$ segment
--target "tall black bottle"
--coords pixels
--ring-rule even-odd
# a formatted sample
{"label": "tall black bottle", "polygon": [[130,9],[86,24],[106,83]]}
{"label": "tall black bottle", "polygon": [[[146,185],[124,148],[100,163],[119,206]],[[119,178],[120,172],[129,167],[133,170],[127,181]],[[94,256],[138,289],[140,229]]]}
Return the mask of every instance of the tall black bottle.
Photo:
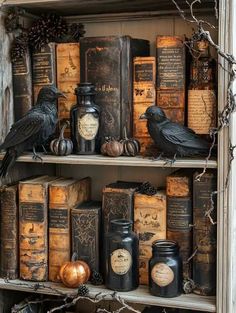
{"label": "tall black bottle", "polygon": [[90,83],[80,83],[76,89],[75,88],[75,93],[77,97],[77,104],[72,107],[71,112],[71,132],[74,150],[74,154],[96,154],[99,149],[97,142],[97,136],[99,128],[99,107],[95,104],[94,100],[95,92],[95,87]]}
{"label": "tall black bottle", "polygon": [[105,242],[105,260],[106,264],[105,269],[105,284],[107,288],[118,291],[128,291],[133,290],[137,288],[139,283],[139,266],[138,261],[139,243],[137,235],[132,231],[132,223],[130,220],[119,219],[111,221],[111,228],[110,232],[106,235]]}

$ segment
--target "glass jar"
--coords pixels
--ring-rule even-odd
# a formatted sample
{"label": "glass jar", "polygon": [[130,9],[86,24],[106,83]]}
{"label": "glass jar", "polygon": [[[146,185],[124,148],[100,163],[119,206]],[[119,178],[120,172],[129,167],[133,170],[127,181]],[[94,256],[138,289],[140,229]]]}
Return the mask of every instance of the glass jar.
{"label": "glass jar", "polygon": [[98,152],[99,148],[97,145],[97,136],[99,128],[99,107],[94,103],[95,89],[94,85],[90,83],[80,83],[75,90],[75,94],[77,95],[77,104],[71,108],[71,132],[74,149],[74,154],[94,154]]}
{"label": "glass jar", "polygon": [[137,288],[139,284],[139,266],[138,262],[139,252],[139,243],[137,235],[132,231],[132,221],[128,220],[121,219],[111,220],[111,228],[110,233],[106,234],[105,243],[105,260],[106,264],[105,269],[105,284],[107,288],[118,291],[128,291],[133,290]]}
{"label": "glass jar", "polygon": [[164,297],[169,298],[179,296],[182,292],[182,260],[179,254],[179,248],[178,244],[174,241],[168,240],[158,240],[153,242],[152,247],[152,257],[149,262],[149,287],[150,293],[156,296]]}

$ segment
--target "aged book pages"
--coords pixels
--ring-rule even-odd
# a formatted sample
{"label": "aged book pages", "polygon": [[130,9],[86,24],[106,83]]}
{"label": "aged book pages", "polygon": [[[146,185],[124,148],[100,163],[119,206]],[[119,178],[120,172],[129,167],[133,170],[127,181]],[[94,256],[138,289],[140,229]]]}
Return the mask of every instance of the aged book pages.
{"label": "aged book pages", "polygon": [[184,42],[184,37],[178,36],[157,36],[156,44],[157,70],[157,96],[156,94],[157,105],[161,107],[165,112],[168,118],[175,122],[179,122],[184,124],[185,118],[186,85],[186,54]]}
{"label": "aged book pages", "polygon": [[152,150],[154,150],[154,143],[150,136],[148,132],[147,125],[147,121],[140,119],[141,114],[145,113],[146,109],[150,106],[156,104],[156,57],[137,57],[133,59],[133,136],[138,139],[141,145],[141,154],[147,155],[152,153]]}
{"label": "aged book pages", "polygon": [[91,179],[88,177],[80,180],[70,179],[64,179],[50,184],[49,193],[49,281],[59,281],[58,275],[61,265],[71,259],[71,225],[70,221],[71,209],[83,202],[90,200],[91,190]]}
{"label": "aged book pages", "polygon": [[182,258],[183,264],[183,274],[184,278],[192,278],[192,264],[188,260],[192,254],[192,197],[192,171],[183,170],[179,170],[170,175],[166,177],[167,207],[167,238],[178,242],[180,249],[180,254]]}
{"label": "aged book pages", "polygon": [[[70,111],[73,105],[75,105],[77,100],[75,93],[75,89],[80,81],[80,43],[58,43],[56,49],[57,78],[57,85],[58,89],[66,95],[66,99],[61,97],[58,101],[58,111],[59,127],[62,127],[63,122],[68,121],[70,122]],[[70,136],[70,128],[68,127],[65,131],[66,138]]]}
{"label": "aged book pages", "polygon": [[43,176],[19,182],[19,238],[20,278],[25,280],[40,281],[48,281],[48,185],[57,178],[56,177]]}
{"label": "aged book pages", "polygon": [[148,284],[148,262],[152,255],[152,245],[153,241],[161,239],[166,239],[166,196],[165,191],[161,190],[155,194],[151,196],[146,195],[138,193],[135,193],[134,198],[134,230],[137,234],[139,239],[139,279],[140,284]]}

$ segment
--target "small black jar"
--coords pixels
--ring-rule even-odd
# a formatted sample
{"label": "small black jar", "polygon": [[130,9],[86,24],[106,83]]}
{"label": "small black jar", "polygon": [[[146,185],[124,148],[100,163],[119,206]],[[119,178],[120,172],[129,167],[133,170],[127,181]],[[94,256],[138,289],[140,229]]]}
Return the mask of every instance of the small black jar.
{"label": "small black jar", "polygon": [[175,297],[179,296],[182,292],[182,260],[179,254],[179,248],[178,244],[174,241],[168,240],[158,240],[153,242],[152,247],[152,257],[149,262],[149,287],[150,293],[156,296],[164,297],[168,298]]}
{"label": "small black jar", "polygon": [[107,288],[118,291],[128,291],[133,290],[137,288],[139,284],[139,267],[138,263],[139,251],[139,243],[137,235],[132,231],[132,221],[128,220],[121,219],[111,220],[111,228],[110,232],[106,235],[105,240],[105,260],[106,264],[105,269],[105,284]]}
{"label": "small black jar", "polygon": [[71,132],[74,150],[73,152],[76,154],[97,154],[99,149],[97,141],[97,136],[99,128],[99,107],[95,104],[94,100],[95,92],[95,88],[93,84],[89,83],[80,83],[76,89],[75,88],[75,93],[77,97],[77,104],[72,107],[71,112]]}

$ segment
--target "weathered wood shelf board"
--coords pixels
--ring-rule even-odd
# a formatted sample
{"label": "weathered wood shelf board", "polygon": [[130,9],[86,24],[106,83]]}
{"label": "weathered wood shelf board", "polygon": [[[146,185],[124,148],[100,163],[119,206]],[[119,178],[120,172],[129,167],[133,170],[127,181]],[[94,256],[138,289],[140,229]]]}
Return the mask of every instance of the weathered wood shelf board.
{"label": "weathered wood shelf board", "polygon": [[[5,6],[16,5],[28,10],[30,12],[37,14],[51,10],[55,11],[60,14],[65,15],[77,15],[96,14],[117,13],[132,12],[149,11],[153,11],[166,12],[171,10],[176,12],[175,5],[169,0],[145,0],[147,1],[139,0],[134,1],[126,0],[89,0],[91,1],[83,0],[15,0],[6,0],[4,3]],[[195,10],[200,9],[205,9],[203,10],[209,9],[214,10],[214,2],[211,0],[203,0],[201,5],[195,4]],[[182,9],[186,9],[188,7],[185,0],[179,0],[178,3]]]}
{"label": "weathered wood shelf board", "polygon": [[[122,297],[125,301],[130,302],[144,304],[149,305],[153,305],[184,309],[199,310],[203,312],[216,312],[215,297],[204,297],[192,294],[184,295],[174,298],[163,298],[152,296],[148,291],[148,287],[142,286],[137,289],[133,291],[123,293],[119,291],[117,294]],[[58,283],[47,282],[43,283],[39,283],[17,280],[5,281],[4,279],[0,279],[0,289],[13,290],[17,290],[27,292],[34,292],[44,294],[62,296],[65,294],[72,296],[76,294],[76,289],[70,289],[63,286],[62,284]],[[90,291],[89,296],[93,298],[100,293],[98,297],[105,297],[106,300],[112,299],[113,291],[107,289],[102,286],[89,286]]]}
{"label": "weathered wood shelf board", "polygon": [[[43,161],[39,160],[35,160],[32,158],[32,154],[25,154],[17,159],[20,162],[46,163],[57,164],[85,165],[119,166],[144,167],[162,167],[185,168],[202,168],[206,165],[206,161],[204,158],[200,159],[178,159],[172,164],[166,162],[162,160],[154,160],[149,158],[135,157],[119,157],[115,158],[107,157],[100,155],[85,155],[87,156],[79,155],[59,156],[38,154],[42,157]],[[217,161],[213,160],[209,160],[207,164],[207,168],[217,168]],[[0,155],[0,161],[3,159],[4,155],[2,152]]]}

